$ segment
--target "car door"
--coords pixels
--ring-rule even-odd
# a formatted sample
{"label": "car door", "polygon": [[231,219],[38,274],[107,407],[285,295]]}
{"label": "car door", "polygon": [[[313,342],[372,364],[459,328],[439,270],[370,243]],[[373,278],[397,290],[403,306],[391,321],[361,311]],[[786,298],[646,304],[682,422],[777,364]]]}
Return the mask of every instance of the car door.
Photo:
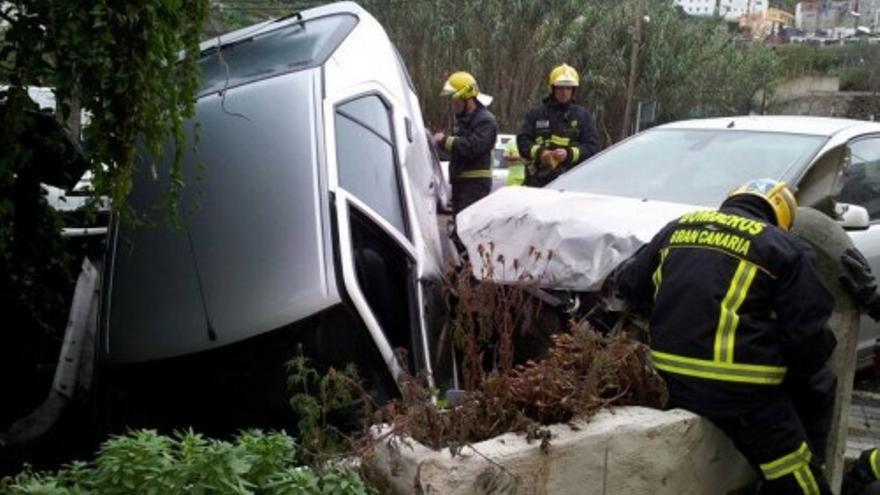
{"label": "car door", "polygon": [[[427,346],[419,310],[422,294],[417,278],[417,252],[413,239],[416,227],[408,206],[406,176],[401,164],[401,144],[410,142],[400,137],[404,116],[397,113],[392,97],[380,87],[372,88],[325,104],[329,129],[327,142],[328,162],[333,163],[330,182],[334,195],[338,232],[338,255],[341,262],[343,285],[355,308],[367,327],[392,376],[399,378],[402,365],[412,373],[428,366]],[[393,352],[400,348],[407,349],[407,362],[398,362]]]}
{"label": "car door", "polygon": [[[847,161],[844,167],[841,191],[837,202],[857,205],[866,208],[870,218],[870,223],[868,229],[848,232],[856,246],[868,260],[875,275],[880,276],[880,136],[871,136],[853,140],[848,145]],[[864,347],[872,347],[880,333],[880,325],[864,315],[861,324],[859,343],[860,357],[873,354],[869,352],[866,353]]]}

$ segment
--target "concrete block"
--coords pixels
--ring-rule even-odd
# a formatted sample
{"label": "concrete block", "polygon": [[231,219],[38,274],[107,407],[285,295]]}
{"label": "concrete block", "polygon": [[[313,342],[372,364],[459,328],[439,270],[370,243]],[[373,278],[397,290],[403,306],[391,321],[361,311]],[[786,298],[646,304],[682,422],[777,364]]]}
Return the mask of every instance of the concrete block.
{"label": "concrete block", "polygon": [[457,456],[452,456],[449,450],[435,451],[410,439],[383,440],[377,447],[375,454],[365,461],[365,467],[395,494],[452,495],[514,494],[595,495],[644,495],[715,495],[733,493],[749,486],[756,480],[756,473],[723,433],[707,420],[684,410],[661,411],[642,407],[620,407],[601,411],[590,419],[548,427],[552,435],[548,448],[542,450],[540,441],[527,442],[523,435],[507,434],[486,441],[463,447]]}

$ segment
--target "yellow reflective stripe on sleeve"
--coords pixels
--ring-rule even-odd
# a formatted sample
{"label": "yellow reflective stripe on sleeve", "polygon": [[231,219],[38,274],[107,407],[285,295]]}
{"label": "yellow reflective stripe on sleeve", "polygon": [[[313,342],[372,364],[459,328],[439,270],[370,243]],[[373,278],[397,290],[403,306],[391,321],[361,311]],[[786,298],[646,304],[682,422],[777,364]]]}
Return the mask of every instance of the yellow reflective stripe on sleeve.
{"label": "yellow reflective stripe on sleeve", "polygon": [[791,474],[805,467],[809,470],[809,463],[812,457],[812,454],[805,441],[798,448],[798,449],[775,460],[764,464],[760,464],[760,468],[766,480],[772,480],[777,479],[786,475]]}
{"label": "yellow reflective stripe on sleeve", "polygon": [[655,287],[654,294],[655,301],[659,291],[662,280],[662,266],[669,251],[668,247],[660,250],[660,261],[658,265],[653,274],[652,279]]}
{"label": "yellow reflective stripe on sleeve", "polygon": [[444,143],[444,148],[446,152],[450,153],[452,152],[454,143],[456,139],[456,137],[452,136],[448,136],[450,137],[447,137]]}
{"label": "yellow reflective stripe on sleeve", "polygon": [[735,339],[735,332],[740,318],[737,312],[743,303],[757,271],[757,266],[747,260],[741,260],[738,265],[726,294],[721,303],[719,321],[717,327],[714,348],[714,355],[715,361],[733,363]]}
{"label": "yellow reflective stripe on sleeve", "polygon": [[553,145],[560,146],[569,146],[570,142],[570,138],[556,135],[551,135],[549,142]]}
{"label": "yellow reflective stripe on sleeve", "polygon": [[793,473],[798,484],[802,491],[806,495],[820,495],[818,485],[812,472],[808,466],[804,466]]}
{"label": "yellow reflective stripe on sleeve", "polygon": [[488,169],[485,170],[476,170],[464,171],[457,175],[458,178],[492,178],[492,171]]}
{"label": "yellow reflective stripe on sleeve", "polygon": [[652,350],[651,352],[655,368],[671,373],[694,377],[714,380],[762,385],[777,385],[782,383],[786,372],[786,367],[720,362],[710,360],[698,359]]}
{"label": "yellow reflective stripe on sleeve", "polygon": [[540,145],[536,144],[530,148],[530,156],[532,159],[536,159],[538,151],[541,147]]}
{"label": "yellow reflective stripe on sleeve", "polygon": [[576,162],[579,160],[580,154],[580,148],[578,147],[572,147],[572,162]]}
{"label": "yellow reflective stripe on sleeve", "polygon": [[880,465],[878,465],[878,449],[874,449],[870,456],[870,463],[872,471],[876,479],[880,481]]}

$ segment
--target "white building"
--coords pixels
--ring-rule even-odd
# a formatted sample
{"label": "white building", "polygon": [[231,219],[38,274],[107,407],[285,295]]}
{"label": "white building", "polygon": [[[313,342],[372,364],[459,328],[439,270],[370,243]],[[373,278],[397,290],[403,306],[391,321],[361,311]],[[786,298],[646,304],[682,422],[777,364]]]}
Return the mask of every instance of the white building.
{"label": "white building", "polygon": [[840,29],[854,29],[856,25],[866,27],[876,32],[880,26],[878,19],[880,15],[880,0],[815,0],[797,3],[795,15],[796,19],[795,24],[797,28],[809,31],[825,30],[830,31]]}
{"label": "white building", "polygon": [[724,16],[727,21],[735,21],[744,16],[762,16],[767,10],[769,6],[769,0],[675,0],[675,4],[682,7],[685,13],[696,16],[710,16],[719,15]]}

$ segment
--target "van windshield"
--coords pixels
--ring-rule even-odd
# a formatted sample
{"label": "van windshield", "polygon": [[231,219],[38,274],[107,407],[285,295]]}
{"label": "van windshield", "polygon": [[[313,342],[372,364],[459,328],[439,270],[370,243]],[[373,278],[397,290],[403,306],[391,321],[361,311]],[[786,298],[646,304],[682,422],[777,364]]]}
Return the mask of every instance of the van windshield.
{"label": "van windshield", "polygon": [[252,81],[316,66],[323,64],[357,24],[357,18],[349,14],[336,14],[297,22],[272,30],[224,44],[222,36],[218,39],[218,46],[211,47],[203,51],[200,61],[202,80],[199,96],[236,86]]}

